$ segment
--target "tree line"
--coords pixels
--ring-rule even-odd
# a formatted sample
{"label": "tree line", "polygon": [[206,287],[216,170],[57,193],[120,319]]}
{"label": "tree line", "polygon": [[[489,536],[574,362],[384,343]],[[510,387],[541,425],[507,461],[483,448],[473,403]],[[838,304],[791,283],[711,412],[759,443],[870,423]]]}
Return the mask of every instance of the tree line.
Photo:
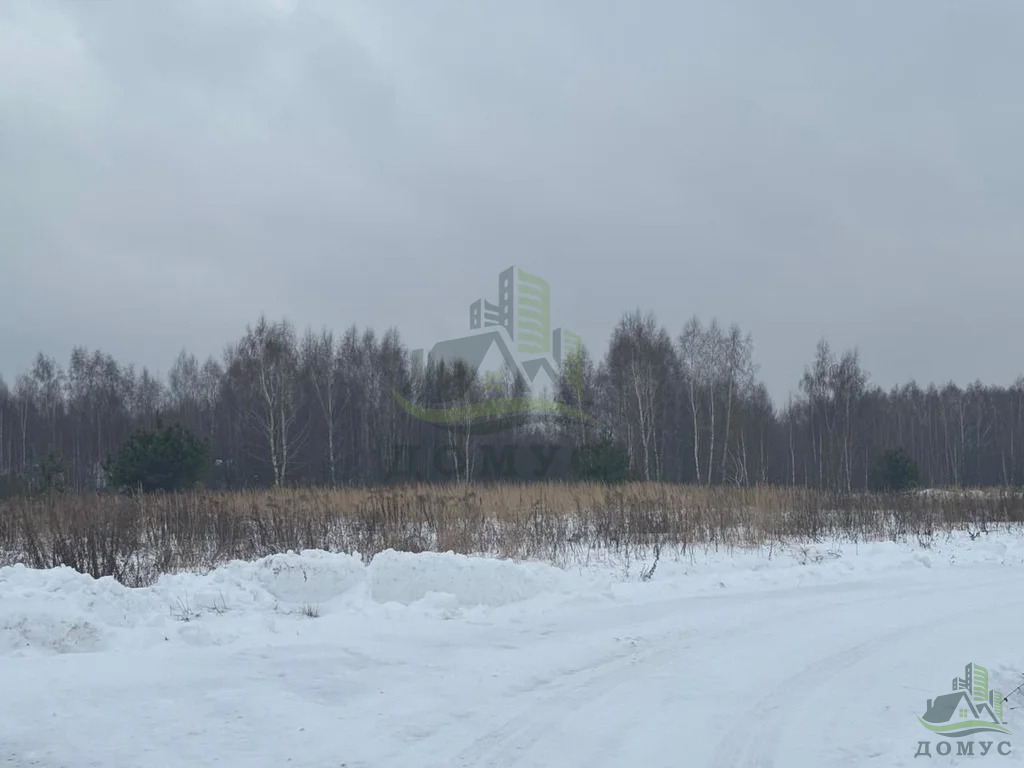
{"label": "tree line", "polygon": [[[483,378],[462,364],[417,365],[394,328],[381,335],[353,327],[338,335],[329,330],[298,332],[289,322],[260,319],[220,356],[202,361],[183,350],[164,379],[98,351],[75,348],[65,369],[44,353],[9,385],[0,378],[0,495],[35,492],[56,485],[81,490],[105,488],[111,457],[136,434],[169,423],[185,428],[204,442],[209,460],[204,482],[212,488],[245,488],[290,485],[370,485],[417,480],[463,481],[569,479],[609,470],[642,480],[721,485],[804,485],[847,493],[871,487],[880,456],[897,449],[917,466],[922,483],[934,486],[1018,485],[1024,480],[1024,378],[1007,387],[905,384],[887,391],[871,383],[856,350],[835,351],[822,339],[800,378],[798,395],[777,406],[758,377],[752,337],[738,327],[692,319],[675,334],[639,310],[622,316],[600,358],[585,350],[566,359],[552,397],[564,407],[558,413],[529,415],[499,407],[530,392],[517,372]],[[480,414],[494,415],[481,427]]]}

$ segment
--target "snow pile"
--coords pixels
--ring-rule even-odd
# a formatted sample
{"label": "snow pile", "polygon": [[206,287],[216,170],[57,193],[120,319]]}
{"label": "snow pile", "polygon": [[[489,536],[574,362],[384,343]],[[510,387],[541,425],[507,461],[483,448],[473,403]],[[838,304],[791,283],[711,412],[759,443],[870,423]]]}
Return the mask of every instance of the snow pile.
{"label": "snow pile", "polygon": [[95,651],[105,647],[112,627],[123,627],[133,624],[129,616],[150,617],[159,606],[153,595],[126,589],[111,578],[97,580],[66,567],[39,571],[16,565],[0,569],[0,652],[8,652],[16,649],[35,648],[58,652]]}
{"label": "snow pile", "polygon": [[[255,568],[255,580],[273,597],[285,603],[316,603],[329,601],[350,592],[363,584],[366,578],[366,569],[358,555],[332,554],[319,551],[306,551],[300,554],[291,553],[272,556],[259,561]],[[233,577],[233,587],[245,584],[245,578],[253,572],[253,567],[243,562],[235,562],[225,571]]]}
{"label": "snow pile", "polygon": [[627,562],[610,557],[591,558],[571,569],[444,553],[381,552],[367,566],[358,555],[308,551],[278,554],[253,562],[234,561],[205,574],[187,573],[165,575],[152,587],[130,590],[109,577],[97,580],[66,567],[42,571],[18,565],[0,569],[0,654],[16,652],[68,653],[144,647],[176,640],[194,645],[226,645],[271,626],[275,620],[346,612],[356,616],[394,616],[396,610],[443,618],[515,607],[539,614],[566,603],[584,604],[611,599],[644,601],[679,596],[801,588],[878,577],[900,570],[902,579],[933,570],[973,564],[1024,566],[1024,541],[1014,534],[1003,532],[973,537],[959,533],[923,542],[842,542],[792,543],[750,550],[665,551],[655,563],[653,555]]}
{"label": "snow pile", "polygon": [[[190,643],[213,644],[231,642],[244,632],[238,620],[252,627],[264,616],[316,616],[329,610],[367,612],[391,603],[406,607],[417,605],[449,617],[466,607],[499,607],[543,596],[575,594],[593,585],[581,576],[538,563],[523,564],[451,554],[382,552],[366,566],[358,555],[307,551],[269,556],[255,562],[234,561],[205,574],[186,573],[163,575],[152,588],[128,589],[110,577],[97,580],[66,567],[40,571],[20,565],[0,568],[0,653],[30,650],[64,653],[144,646],[176,637]],[[218,631],[217,618],[233,616],[232,631]],[[201,630],[194,623],[201,619],[209,624]]]}
{"label": "snow pile", "polygon": [[554,592],[565,593],[581,586],[579,579],[574,579],[565,571],[540,563],[520,563],[440,553],[411,553],[387,551],[375,556],[369,568],[370,595],[375,601],[412,604],[434,593],[450,595],[461,605],[497,607]]}

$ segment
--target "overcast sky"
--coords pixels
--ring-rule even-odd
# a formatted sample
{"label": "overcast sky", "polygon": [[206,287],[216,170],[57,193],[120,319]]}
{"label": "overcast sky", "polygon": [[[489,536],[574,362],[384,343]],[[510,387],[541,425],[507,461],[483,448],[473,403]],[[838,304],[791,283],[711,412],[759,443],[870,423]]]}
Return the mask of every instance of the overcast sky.
{"label": "overcast sky", "polygon": [[872,380],[887,387],[904,380],[1009,383],[1024,372],[1024,91],[1024,4],[1018,0],[825,1],[819,0],[517,0],[513,2],[346,0],[4,0],[0,5],[0,372],[10,382],[41,350],[65,363],[76,343],[165,374],[180,349],[216,355],[262,313],[306,327],[397,326],[411,348],[463,333],[471,300],[496,294],[496,274],[514,263],[550,282],[554,323],[576,330],[599,355],[623,310],[651,310],[675,337],[690,314],[737,323],[753,334],[762,376],[779,401],[793,389],[822,335],[838,349],[857,346]]}

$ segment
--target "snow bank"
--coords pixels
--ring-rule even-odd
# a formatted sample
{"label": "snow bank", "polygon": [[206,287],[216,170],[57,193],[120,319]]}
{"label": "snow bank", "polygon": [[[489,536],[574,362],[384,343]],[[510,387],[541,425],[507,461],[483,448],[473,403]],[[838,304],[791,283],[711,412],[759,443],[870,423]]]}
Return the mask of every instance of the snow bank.
{"label": "snow bank", "polygon": [[60,652],[95,651],[105,648],[112,627],[128,626],[134,623],[128,616],[140,617],[150,615],[158,606],[157,601],[143,591],[129,591],[111,578],[95,580],[70,568],[64,567],[41,571],[17,565],[0,569],[0,653],[23,648],[35,648]]}
{"label": "snow bank", "polygon": [[432,593],[440,593],[453,596],[460,605],[496,607],[551,593],[565,593],[580,585],[580,580],[572,578],[566,571],[540,563],[520,563],[450,554],[387,551],[376,556],[369,567],[370,596],[376,601],[412,604]]}
{"label": "snow bank", "polygon": [[285,603],[315,603],[326,602],[346,594],[363,584],[366,578],[366,569],[358,555],[334,554],[319,551],[304,551],[300,554],[290,553],[268,557],[253,564],[242,562],[232,563],[227,572],[234,587],[253,579],[274,598]]}
{"label": "snow bank", "polygon": [[[270,556],[254,562],[234,561],[205,574],[183,573],[164,575],[151,587],[130,590],[111,578],[95,579],[66,567],[35,571],[22,565],[0,568],[0,653],[29,650],[58,653],[96,651],[119,647],[136,647],[173,639],[202,644],[230,643],[246,631],[236,619],[275,616],[310,617],[334,610],[371,611],[391,603],[406,607],[417,605],[449,617],[458,607],[498,607],[539,597],[577,592],[588,584],[582,577],[539,563],[515,564],[507,561],[450,554],[382,552],[366,566],[359,556],[310,550]],[[233,616],[232,629],[218,630],[217,620]]]}
{"label": "snow bank", "polygon": [[375,612],[389,614],[414,608],[420,616],[451,618],[468,610],[491,611],[508,607],[539,613],[575,601],[657,598],[666,594],[695,596],[722,591],[758,591],[882,577],[898,569],[903,579],[918,573],[926,577],[929,569],[971,564],[1024,566],[1024,541],[1017,533],[1004,531],[973,537],[958,533],[921,542],[828,542],[778,545],[751,550],[663,552],[650,581],[639,578],[653,565],[652,557],[623,565],[622,559],[592,557],[570,570],[535,562],[523,563],[445,553],[382,552],[366,565],[358,555],[308,551],[279,554],[253,562],[234,561],[205,574],[185,573],[165,575],[152,587],[130,590],[108,577],[97,580],[65,567],[38,571],[19,565],[0,568],[0,653],[69,653],[145,647],[167,642],[209,645],[234,643],[284,621],[302,621],[324,614],[349,612],[355,622]]}

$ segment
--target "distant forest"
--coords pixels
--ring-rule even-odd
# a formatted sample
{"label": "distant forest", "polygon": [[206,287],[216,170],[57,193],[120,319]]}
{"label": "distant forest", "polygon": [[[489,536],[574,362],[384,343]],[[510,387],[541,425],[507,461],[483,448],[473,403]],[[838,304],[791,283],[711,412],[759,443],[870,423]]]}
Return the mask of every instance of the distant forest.
{"label": "distant forest", "polygon": [[679,333],[670,333],[651,316],[637,312],[622,316],[601,358],[585,351],[566,360],[554,398],[574,411],[554,417],[512,418],[501,431],[468,431],[455,415],[450,423],[428,424],[410,414],[408,405],[456,410],[459,405],[524,395],[524,383],[514,375],[483,381],[462,366],[415,366],[397,331],[298,332],[287,322],[258,321],[218,359],[202,361],[182,351],[164,381],[98,351],[75,348],[66,368],[41,353],[30,370],[10,384],[0,381],[0,496],[38,491],[57,470],[65,486],[80,490],[104,488],[103,462],[135,432],[164,423],[181,424],[208,442],[210,467],[204,484],[217,488],[257,488],[278,485],[371,485],[413,481],[571,480],[579,470],[573,459],[584,446],[600,444],[619,451],[635,479],[686,483],[740,485],[804,485],[847,493],[869,487],[872,468],[883,451],[900,448],[918,463],[921,483],[932,486],[1017,485],[1024,479],[1024,379],[1009,387],[906,384],[888,391],[871,384],[854,350],[837,353],[821,340],[799,382],[799,397],[776,405],[758,378],[751,337],[737,328],[691,319]]}

